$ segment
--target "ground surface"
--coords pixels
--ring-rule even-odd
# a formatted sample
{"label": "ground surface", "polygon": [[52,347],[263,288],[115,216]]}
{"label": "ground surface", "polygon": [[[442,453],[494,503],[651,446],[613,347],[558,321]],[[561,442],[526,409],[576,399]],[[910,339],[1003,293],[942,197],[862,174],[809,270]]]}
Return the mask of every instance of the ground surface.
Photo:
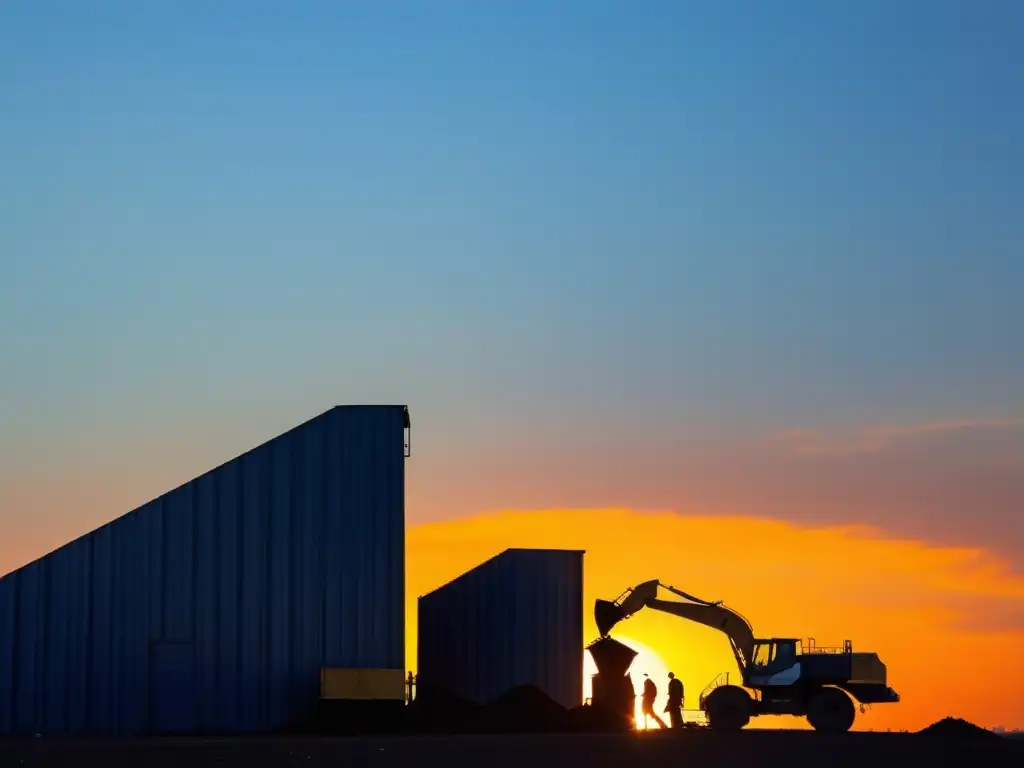
{"label": "ground surface", "polygon": [[735,735],[689,730],[679,734],[665,733],[602,735],[376,737],[372,738],[306,738],[158,739],[114,741],[43,739],[11,741],[0,740],[0,767],[31,768],[38,766],[95,766],[99,768],[182,766],[189,768],[232,768],[350,766],[389,768],[393,766],[482,766],[486,768],[639,765],[649,768],[664,766],[750,767],[849,766],[948,766],[980,768],[987,766],[1024,766],[1024,744],[993,735],[989,738],[930,737],[917,734],[851,733],[836,737],[804,731],[745,731]]}

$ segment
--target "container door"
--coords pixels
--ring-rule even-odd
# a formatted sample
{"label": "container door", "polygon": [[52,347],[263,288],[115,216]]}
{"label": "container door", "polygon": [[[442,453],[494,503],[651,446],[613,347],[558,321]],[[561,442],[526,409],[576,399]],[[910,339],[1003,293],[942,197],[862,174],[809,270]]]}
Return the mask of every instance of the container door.
{"label": "container door", "polygon": [[194,654],[192,643],[155,643],[151,645],[150,662],[150,706],[152,730],[158,733],[188,733],[197,731],[197,689],[195,677]]}

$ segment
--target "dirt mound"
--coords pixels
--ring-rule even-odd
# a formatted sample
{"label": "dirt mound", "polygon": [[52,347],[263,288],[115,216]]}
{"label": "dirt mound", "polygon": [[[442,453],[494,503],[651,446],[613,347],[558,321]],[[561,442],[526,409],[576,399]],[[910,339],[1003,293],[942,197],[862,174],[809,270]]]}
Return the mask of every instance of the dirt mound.
{"label": "dirt mound", "polygon": [[410,719],[419,727],[427,730],[458,731],[471,727],[479,715],[479,707],[471,702],[452,693],[443,687],[423,686],[410,708]]}
{"label": "dirt mound", "polygon": [[568,723],[568,711],[534,685],[523,685],[512,689],[498,699],[483,707],[481,727],[493,732],[520,732],[555,731],[564,729]]}
{"label": "dirt mound", "polygon": [[917,732],[918,735],[933,736],[948,738],[969,739],[988,738],[992,739],[999,738],[997,734],[960,718],[947,717],[932,724]]}

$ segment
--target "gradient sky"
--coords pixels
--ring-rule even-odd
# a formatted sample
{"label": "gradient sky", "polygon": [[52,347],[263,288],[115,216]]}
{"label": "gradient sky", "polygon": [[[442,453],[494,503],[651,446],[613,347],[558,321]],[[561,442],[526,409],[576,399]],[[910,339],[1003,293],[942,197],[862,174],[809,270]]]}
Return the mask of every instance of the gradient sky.
{"label": "gradient sky", "polygon": [[546,2],[176,2],[9,0],[0,6],[0,569],[9,570],[339,402],[408,402],[414,423],[408,513],[412,526],[498,510],[625,508],[731,521],[736,515],[806,525],[866,525],[924,546],[978,548],[1016,574],[1024,573],[1024,146],[1024,5],[1017,0],[817,2]]}

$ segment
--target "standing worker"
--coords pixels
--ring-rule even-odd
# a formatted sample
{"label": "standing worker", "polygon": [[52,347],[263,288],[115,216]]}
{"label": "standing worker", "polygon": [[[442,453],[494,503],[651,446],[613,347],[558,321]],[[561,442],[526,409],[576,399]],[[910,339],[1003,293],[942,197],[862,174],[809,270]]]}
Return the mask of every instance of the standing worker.
{"label": "standing worker", "polygon": [[642,713],[644,717],[645,725],[645,729],[648,725],[648,717],[652,718],[658,723],[659,727],[663,729],[667,727],[664,722],[654,710],[654,702],[657,696],[657,689],[655,683],[651,680],[647,674],[644,674],[644,683],[642,701]]}
{"label": "standing worker", "polygon": [[684,702],[684,688],[682,682],[675,677],[674,673],[669,672],[668,695],[668,701],[666,709],[670,716],[671,725],[673,729],[682,727],[683,723],[682,714],[682,710]]}

